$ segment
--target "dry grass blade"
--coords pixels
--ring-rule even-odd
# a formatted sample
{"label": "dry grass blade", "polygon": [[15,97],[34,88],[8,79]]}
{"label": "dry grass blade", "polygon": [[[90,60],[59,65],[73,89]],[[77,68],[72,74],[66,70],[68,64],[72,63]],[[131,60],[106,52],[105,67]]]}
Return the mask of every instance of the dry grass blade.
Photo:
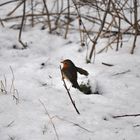
{"label": "dry grass blade", "polygon": [[55,118],[59,119],[60,120],[71,124],[80,128],[81,129],[90,133],[94,133],[94,132],[84,127],[79,124],[65,119],[58,116],[53,116],[52,119]]}
{"label": "dry grass blade", "polygon": [[40,100],[39,101],[43,107],[45,111],[45,112],[47,115],[53,127],[57,140],[59,140],[59,136],[57,132],[56,128],[52,120],[52,118],[49,113],[44,103]]}
{"label": "dry grass blade", "polygon": [[6,85],[4,84],[2,80],[0,82],[0,89],[1,93],[7,94]]}
{"label": "dry grass blade", "polygon": [[128,70],[118,73],[111,75],[114,76],[125,74],[129,72],[131,72],[131,70],[129,68]]}
{"label": "dry grass blade", "polygon": [[13,99],[14,100],[15,99],[16,100],[16,104],[20,103],[19,102],[19,95],[18,91],[15,87],[14,82],[15,82],[15,78],[13,70],[11,66],[10,65],[10,69],[12,74],[12,81],[10,89],[10,93],[12,93]]}

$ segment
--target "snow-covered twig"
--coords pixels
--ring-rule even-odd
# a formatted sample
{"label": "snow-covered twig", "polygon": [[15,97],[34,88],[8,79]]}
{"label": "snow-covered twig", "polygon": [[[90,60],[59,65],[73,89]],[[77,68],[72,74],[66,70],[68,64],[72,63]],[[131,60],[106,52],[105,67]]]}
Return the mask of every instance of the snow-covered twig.
{"label": "snow-covered twig", "polygon": [[75,109],[78,114],[80,115],[80,113],[75,104],[75,103],[72,98],[68,88],[67,87],[67,86],[63,77],[64,77],[61,69],[61,65],[60,68],[60,69],[63,83],[66,90],[71,101],[71,102]]}

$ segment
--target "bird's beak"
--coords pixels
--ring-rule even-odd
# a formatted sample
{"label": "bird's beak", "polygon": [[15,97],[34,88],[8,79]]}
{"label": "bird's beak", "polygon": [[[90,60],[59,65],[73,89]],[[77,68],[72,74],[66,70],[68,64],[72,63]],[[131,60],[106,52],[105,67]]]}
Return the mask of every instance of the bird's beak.
{"label": "bird's beak", "polygon": [[61,63],[64,63],[64,61],[61,61]]}

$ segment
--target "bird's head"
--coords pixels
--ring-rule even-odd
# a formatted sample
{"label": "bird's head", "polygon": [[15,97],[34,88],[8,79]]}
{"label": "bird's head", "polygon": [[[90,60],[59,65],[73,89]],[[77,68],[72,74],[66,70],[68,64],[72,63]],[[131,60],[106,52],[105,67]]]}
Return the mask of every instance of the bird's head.
{"label": "bird's head", "polygon": [[70,60],[68,59],[64,60],[60,62],[63,63],[63,67],[66,68],[71,67],[75,67],[74,63]]}

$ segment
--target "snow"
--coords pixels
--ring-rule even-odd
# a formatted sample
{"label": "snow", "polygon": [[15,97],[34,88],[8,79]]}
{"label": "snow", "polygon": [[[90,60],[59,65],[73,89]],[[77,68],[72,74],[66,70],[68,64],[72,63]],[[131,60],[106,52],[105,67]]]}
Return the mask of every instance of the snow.
{"label": "snow", "polygon": [[[59,140],[113,140],[140,140],[140,116],[135,117],[113,118],[114,115],[135,114],[140,113],[140,93],[139,95],[140,87],[140,50],[138,45],[133,55],[129,54],[131,46],[124,45],[117,53],[113,50],[109,49],[107,53],[105,52],[96,55],[95,63],[86,64],[85,57],[86,59],[86,49],[84,48],[79,52],[80,47],[78,43],[79,39],[76,33],[70,34],[68,39],[66,40],[61,36],[51,35],[45,30],[40,30],[40,28],[36,27],[31,30],[24,31],[22,38],[28,44],[28,48],[22,50],[20,45],[17,40],[18,35],[18,31],[7,28],[0,27],[0,80],[4,83],[6,78],[6,88],[7,94],[0,92],[0,140],[7,140],[11,139],[18,140],[56,140],[58,134]],[[74,62],[76,66],[84,68],[89,72],[89,76],[85,77],[81,75],[78,75],[78,82],[85,81],[90,79],[92,88],[93,90],[97,89],[100,94],[96,94],[86,95],[76,89],[72,88],[69,83],[67,83],[74,101],[81,115],[77,114],[70,101],[68,95],[61,79],[60,62],[65,59],[70,59]],[[103,65],[102,62],[113,64],[111,67]],[[18,103],[13,97],[13,93],[19,99]],[[12,82],[13,78],[12,69],[14,74],[14,88],[12,86]],[[19,48],[17,49],[12,48],[15,44]],[[129,40],[129,44],[132,44],[133,38]],[[17,89],[18,94],[13,90],[9,90],[11,89]],[[140,42],[139,36],[137,44]],[[103,44],[104,40],[101,40],[101,44]],[[52,124],[53,121],[55,130]]]}

